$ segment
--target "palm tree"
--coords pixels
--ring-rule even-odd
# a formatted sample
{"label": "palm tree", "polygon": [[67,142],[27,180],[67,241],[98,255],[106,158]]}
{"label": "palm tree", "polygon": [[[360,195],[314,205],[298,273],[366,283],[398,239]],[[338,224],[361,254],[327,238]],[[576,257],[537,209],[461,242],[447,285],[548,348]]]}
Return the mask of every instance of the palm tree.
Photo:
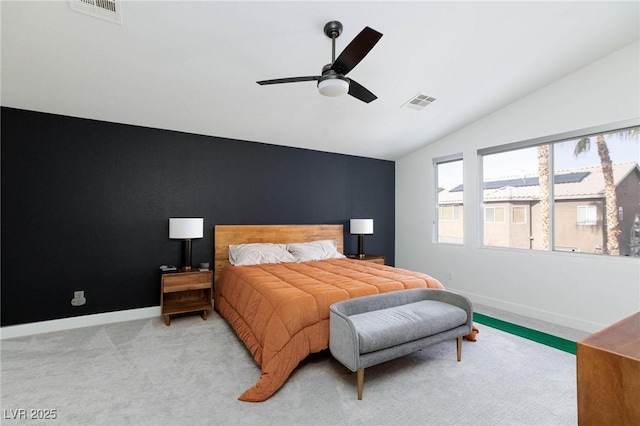
{"label": "palm tree", "polygon": [[542,238],[542,250],[549,250],[550,219],[549,178],[549,145],[537,145],[538,170],[540,194],[541,216]]}
{"label": "palm tree", "polygon": [[[602,254],[619,255],[619,242],[618,238],[620,233],[618,217],[618,207],[615,183],[614,180],[612,163],[610,158],[609,151],[604,134],[596,135],[596,143],[599,157],[600,157],[602,171],[605,184],[605,205],[606,227],[606,238]],[[588,137],[584,137],[577,142],[574,151],[574,158],[589,151],[591,144],[591,139]],[[625,135],[629,132],[624,132]]]}

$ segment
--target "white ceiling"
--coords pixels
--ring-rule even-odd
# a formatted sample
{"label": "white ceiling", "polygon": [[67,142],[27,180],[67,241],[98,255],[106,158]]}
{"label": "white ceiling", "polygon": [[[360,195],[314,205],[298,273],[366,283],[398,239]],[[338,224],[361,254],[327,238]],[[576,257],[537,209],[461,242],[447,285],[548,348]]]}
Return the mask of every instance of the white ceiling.
{"label": "white ceiling", "polygon": [[[436,140],[640,38],[640,2],[573,2],[313,2],[127,1],[121,4],[123,26],[72,12],[67,1],[1,1],[2,27],[1,102],[3,106],[165,129],[376,158],[394,160]],[[367,56],[349,75],[379,97],[368,105],[349,96],[330,98],[320,96],[313,82],[260,86],[255,81],[285,77],[319,75],[323,65],[331,61],[331,41],[322,33],[326,21],[341,20],[345,29],[336,42],[336,55],[367,25],[385,35]],[[438,100],[421,111],[403,110],[401,106],[420,91]]]}

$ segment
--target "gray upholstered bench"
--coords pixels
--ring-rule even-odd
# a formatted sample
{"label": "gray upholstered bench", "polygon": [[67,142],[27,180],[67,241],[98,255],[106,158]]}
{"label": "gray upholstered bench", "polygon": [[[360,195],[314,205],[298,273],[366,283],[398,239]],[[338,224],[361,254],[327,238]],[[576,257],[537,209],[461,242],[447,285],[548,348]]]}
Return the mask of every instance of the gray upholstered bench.
{"label": "gray upholstered bench", "polygon": [[330,306],[330,350],[332,355],[348,369],[357,373],[357,387],[358,399],[361,400],[365,368],[415,352],[426,347],[446,340],[457,339],[457,359],[461,360],[462,337],[472,332],[473,313],[471,302],[464,296],[444,290],[428,289],[410,289],[345,300]]}

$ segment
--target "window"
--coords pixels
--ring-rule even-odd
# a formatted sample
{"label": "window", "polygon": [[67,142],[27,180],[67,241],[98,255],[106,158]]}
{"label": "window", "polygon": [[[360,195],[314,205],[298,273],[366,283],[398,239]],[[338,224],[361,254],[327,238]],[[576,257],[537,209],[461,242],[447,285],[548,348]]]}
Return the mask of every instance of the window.
{"label": "window", "polygon": [[577,225],[597,225],[597,211],[596,206],[590,206],[577,206]]}
{"label": "window", "polygon": [[444,221],[460,221],[461,213],[462,210],[461,205],[443,205],[439,207],[440,213],[439,220]]}
{"label": "window", "polygon": [[512,223],[517,224],[526,224],[527,222],[526,208],[522,206],[513,206],[512,209]]}
{"label": "window", "polygon": [[463,161],[458,155],[434,160],[435,180],[435,191],[437,195],[437,203],[434,238],[435,242],[442,243],[459,244],[463,244],[463,203],[464,199],[463,176]]}
{"label": "window", "polygon": [[[531,212],[532,217],[539,209],[539,194],[537,184],[539,180],[538,159],[538,147],[527,147],[522,149],[498,152],[482,156],[483,189],[482,194],[484,209],[483,245],[494,247],[523,248],[530,249],[540,242],[540,238],[532,238],[532,235],[542,235],[541,223],[532,219],[529,226],[522,226],[527,220],[527,211]],[[511,218],[504,217],[507,212],[511,212]],[[501,207],[500,211],[495,211],[497,206]]]}
{"label": "window", "polygon": [[[633,224],[633,218],[640,210],[640,127],[630,127],[570,137],[553,143],[552,164],[555,176],[552,195],[553,215],[553,223],[552,235],[555,246],[567,246],[576,247],[578,252],[608,255],[630,255],[632,250],[630,235]],[[622,216],[620,213],[624,208],[629,214]]]}
{"label": "window", "polygon": [[[481,197],[484,209],[482,240],[485,246],[564,251],[610,255],[636,255],[631,240],[634,219],[640,212],[640,127],[635,119],[632,126],[623,124],[604,126],[584,132],[579,131],[512,144],[504,147],[494,147],[480,150],[483,184]],[[500,206],[512,216],[505,219],[504,213],[497,213]]]}
{"label": "window", "polygon": [[490,223],[500,223],[504,222],[504,207],[485,207],[485,222]]}

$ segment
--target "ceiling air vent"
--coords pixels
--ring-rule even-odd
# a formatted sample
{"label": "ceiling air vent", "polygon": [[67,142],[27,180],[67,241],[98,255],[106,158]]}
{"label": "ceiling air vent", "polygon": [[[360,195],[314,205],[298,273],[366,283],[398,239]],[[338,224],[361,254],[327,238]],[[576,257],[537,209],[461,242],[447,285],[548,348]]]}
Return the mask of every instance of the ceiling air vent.
{"label": "ceiling air vent", "polygon": [[401,106],[402,108],[415,110],[420,110],[422,109],[436,100],[435,98],[419,93]]}
{"label": "ceiling air vent", "polygon": [[69,3],[71,10],[84,14],[122,25],[121,0],[69,0]]}

